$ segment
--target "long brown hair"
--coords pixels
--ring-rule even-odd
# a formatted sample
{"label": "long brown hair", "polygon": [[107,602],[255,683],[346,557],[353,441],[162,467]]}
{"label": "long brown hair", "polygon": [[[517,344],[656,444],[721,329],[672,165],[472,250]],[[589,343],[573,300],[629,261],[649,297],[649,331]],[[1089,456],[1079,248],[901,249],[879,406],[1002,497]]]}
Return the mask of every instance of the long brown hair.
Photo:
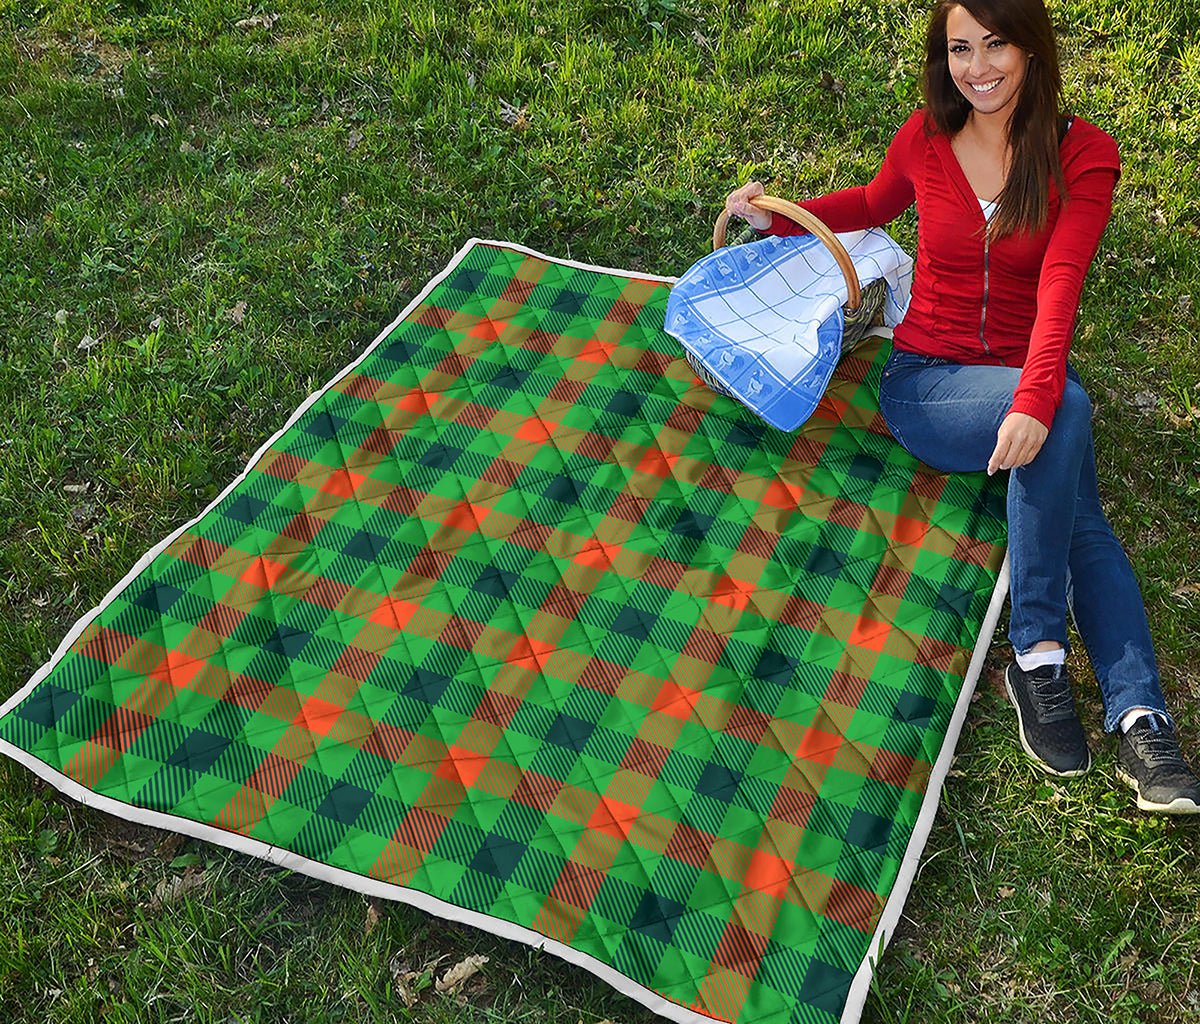
{"label": "long brown hair", "polygon": [[1055,34],[1042,0],[939,0],[928,24],[923,88],[926,108],[936,131],[954,136],[965,124],[972,105],[953,83],[949,70],[946,24],[950,10],[959,5],[988,30],[1030,55],[1018,97],[1008,123],[1008,139],[1011,151],[1010,169],[988,229],[993,238],[1019,232],[1035,233],[1044,228],[1048,217],[1049,181],[1053,176],[1060,196],[1066,198],[1059,148],[1065,121],[1061,112],[1062,90]]}

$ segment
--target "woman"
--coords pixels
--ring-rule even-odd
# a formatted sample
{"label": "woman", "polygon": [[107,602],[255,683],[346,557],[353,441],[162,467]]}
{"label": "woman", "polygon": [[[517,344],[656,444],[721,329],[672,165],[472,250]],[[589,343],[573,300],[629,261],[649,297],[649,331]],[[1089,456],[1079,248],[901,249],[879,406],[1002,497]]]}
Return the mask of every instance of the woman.
{"label": "woman", "polygon": [[[1108,731],[1121,730],[1117,775],[1135,789],[1141,809],[1174,814],[1200,814],[1200,782],[1183,757],[1162,695],[1144,608],[1133,572],[1098,503],[1088,397],[1067,359],[1082,283],[1110,215],[1119,162],[1116,144],[1103,130],[1060,114],[1061,85],[1054,34],[1042,0],[941,0],[927,32],[923,107],[898,132],[874,181],[801,204],[839,232],[884,225],[916,202],[920,237],[912,299],[881,381],[881,410],[895,437],[916,457],[945,472],[1011,470],[1007,496],[1012,600],[1010,635],[1016,656],[1006,673],[1006,688],[1017,710],[1021,746],[1046,771],[1057,776],[1079,776],[1091,767],[1091,754],[1077,714],[1066,665],[1068,603],[1099,680]],[[803,229],[748,203],[763,187],[752,181],[729,195],[725,207],[760,230],[787,236]]]}

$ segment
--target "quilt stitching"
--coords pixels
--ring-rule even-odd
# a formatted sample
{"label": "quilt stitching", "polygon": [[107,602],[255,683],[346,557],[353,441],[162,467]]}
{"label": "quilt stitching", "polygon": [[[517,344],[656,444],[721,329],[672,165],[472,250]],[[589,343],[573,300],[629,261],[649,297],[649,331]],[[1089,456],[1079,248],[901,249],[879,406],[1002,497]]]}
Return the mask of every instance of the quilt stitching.
{"label": "quilt stitching", "polygon": [[912,460],[887,436],[875,399],[885,348],[876,338],[844,360],[816,415],[796,434],[781,434],[697,383],[663,325],[667,285],[573,267],[493,244],[476,243],[431,294],[261,455],[244,480],[103,608],[48,675],[0,720],[0,737],[93,792],[235,833],[535,931],[598,960],[678,1005],[719,1020],[835,1021],[903,858],[1004,555],[1003,493],[981,477],[941,477]]}

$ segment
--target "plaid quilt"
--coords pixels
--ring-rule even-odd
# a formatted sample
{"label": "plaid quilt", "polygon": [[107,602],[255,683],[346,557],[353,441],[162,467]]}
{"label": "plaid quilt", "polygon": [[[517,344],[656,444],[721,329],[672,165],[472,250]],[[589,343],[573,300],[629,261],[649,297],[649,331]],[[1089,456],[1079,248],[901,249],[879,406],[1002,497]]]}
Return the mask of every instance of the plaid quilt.
{"label": "plaid quilt", "polygon": [[512,245],[473,241],[356,363],[311,397],[202,516],[156,546],[69,635],[51,661],[0,709],[0,749],[78,799],[130,819],[170,828],[554,950],[674,1020],[785,1024],[857,1019],[875,958],[904,901],[1003,590],[1003,491],[983,476],[939,476],[909,457],[887,434],[875,401],[887,340],[873,337],[844,359],[818,411],[797,433],[780,433],[698,383],[662,324],[670,282],[551,259]]}

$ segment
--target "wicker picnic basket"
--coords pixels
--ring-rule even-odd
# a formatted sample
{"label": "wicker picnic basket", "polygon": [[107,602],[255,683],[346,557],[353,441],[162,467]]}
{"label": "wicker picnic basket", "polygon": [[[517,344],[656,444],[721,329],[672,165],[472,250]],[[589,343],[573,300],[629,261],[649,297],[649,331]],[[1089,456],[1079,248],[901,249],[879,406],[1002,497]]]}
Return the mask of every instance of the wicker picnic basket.
{"label": "wicker picnic basket", "polygon": [[[877,321],[886,296],[886,281],[881,277],[864,286],[860,286],[857,273],[850,256],[834,232],[817,217],[801,207],[785,199],[768,195],[760,195],[750,200],[751,204],[761,209],[782,214],[802,226],[819,239],[830,251],[842,272],[847,286],[848,300],[843,306],[844,323],[842,347],[843,353],[854,347]],[[712,390],[725,395],[737,396],[713,376],[693,353],[685,351],[686,358],[699,379]],[[723,209],[715,223],[713,233],[713,251],[725,246],[729,213]],[[760,237],[748,224],[746,230],[733,241],[737,244]]]}

